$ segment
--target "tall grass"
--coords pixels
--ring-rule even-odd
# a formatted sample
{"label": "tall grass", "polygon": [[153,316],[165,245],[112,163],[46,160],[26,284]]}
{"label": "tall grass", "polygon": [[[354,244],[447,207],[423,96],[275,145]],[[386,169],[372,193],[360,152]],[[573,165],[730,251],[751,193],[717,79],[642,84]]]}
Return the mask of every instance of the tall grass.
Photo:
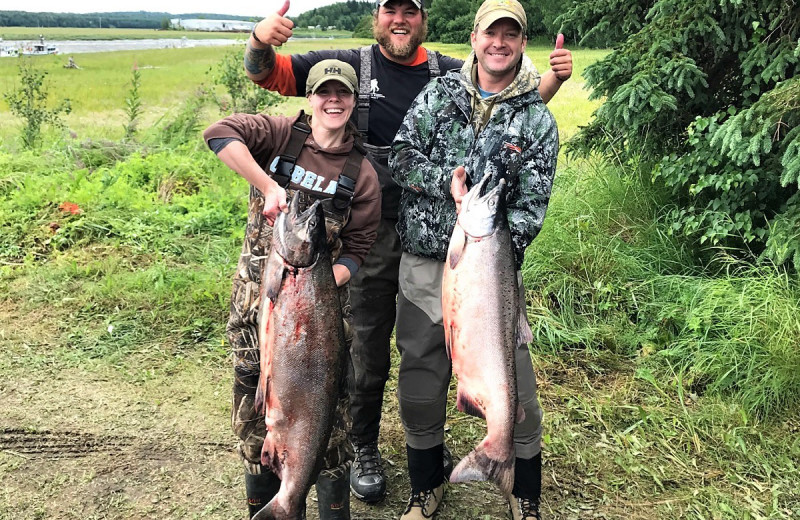
{"label": "tall grass", "polygon": [[529,310],[538,347],[555,354],[575,349],[622,354],[668,379],[679,376],[687,392],[726,396],[741,404],[748,414],[767,418],[800,405],[800,287],[797,276],[769,266],[750,266],[722,256],[715,266],[702,266],[694,262],[691,250],[668,234],[668,223],[661,221],[666,194],[661,194],[646,180],[630,175],[621,175],[617,168],[588,161],[561,171],[544,228],[528,251],[522,271],[528,288]]}
{"label": "tall grass", "polygon": [[657,354],[683,375],[689,388],[700,395],[706,392],[729,395],[747,410],[762,417],[769,417],[800,404],[800,289],[797,276],[773,267],[734,267],[734,271],[715,276],[687,277],[664,277],[653,280],[653,294],[660,296],[650,303],[656,318],[679,327],[676,338]]}

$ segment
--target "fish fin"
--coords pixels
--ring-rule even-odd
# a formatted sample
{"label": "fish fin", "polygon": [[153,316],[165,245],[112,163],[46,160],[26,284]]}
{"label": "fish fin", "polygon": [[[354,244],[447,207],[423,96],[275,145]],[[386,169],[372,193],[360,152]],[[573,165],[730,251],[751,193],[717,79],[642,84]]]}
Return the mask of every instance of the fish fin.
{"label": "fish fin", "polygon": [[448,359],[452,361],[452,356],[451,339],[453,336],[453,328],[451,323],[449,326],[445,327],[445,342],[446,352]]}
{"label": "fish fin", "polygon": [[265,300],[264,296],[274,302],[280,290],[285,271],[285,264],[283,259],[277,253],[273,251],[268,258],[262,274],[262,306]]}
{"label": "fish fin", "polygon": [[271,470],[279,479],[283,480],[283,463],[277,452],[273,442],[273,438],[268,433],[264,440],[261,453],[261,464]]}
{"label": "fish fin", "polygon": [[533,340],[533,334],[528,321],[525,307],[521,306],[518,313],[517,334],[517,346],[531,343]]}
{"label": "fish fin", "polygon": [[526,414],[523,407],[521,403],[517,403],[516,414],[516,418],[515,422],[518,424],[523,422],[526,418]]}
{"label": "fish fin", "polygon": [[259,376],[258,384],[256,389],[254,405],[257,412],[263,413],[265,404],[267,401],[267,389],[269,381],[268,377],[263,371]]}
{"label": "fish fin", "polygon": [[473,397],[462,390],[461,385],[459,385],[457,395],[457,408],[461,411],[470,415],[484,419],[486,418],[483,410]]}
{"label": "fish fin", "polygon": [[515,459],[513,453],[505,460],[492,460],[485,451],[486,440],[483,440],[474,450],[461,460],[451,473],[449,480],[454,483],[472,481],[485,481],[490,480],[495,482],[505,494],[510,494],[514,484],[514,465]]}
{"label": "fish fin", "polygon": [[460,226],[456,223],[449,246],[448,253],[449,268],[454,269],[459,262],[463,254],[463,251],[466,245],[466,234]]}

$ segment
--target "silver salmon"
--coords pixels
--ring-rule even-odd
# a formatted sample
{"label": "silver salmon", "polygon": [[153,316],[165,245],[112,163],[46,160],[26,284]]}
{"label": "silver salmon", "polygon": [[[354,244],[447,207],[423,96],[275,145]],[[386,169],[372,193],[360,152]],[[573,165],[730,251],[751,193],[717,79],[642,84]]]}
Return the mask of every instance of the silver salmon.
{"label": "silver salmon", "polygon": [[272,248],[263,273],[259,314],[260,377],[256,397],[256,408],[264,411],[267,431],[260,460],[280,478],[281,486],[276,496],[252,518],[259,520],[300,520],[305,518],[306,497],[319,474],[332,429],[339,391],[345,345],[341,307],[326,239],[325,221],[321,204],[317,202],[301,213],[296,195],[290,203],[288,213],[280,213],[273,228]]}
{"label": "silver salmon", "polygon": [[487,175],[465,195],[450,242],[444,269],[442,288],[443,318],[447,351],[458,379],[456,407],[463,412],[486,419],[488,435],[454,469],[450,477],[451,482],[479,481],[490,480],[496,482],[504,493],[510,493],[513,487],[515,451],[513,437],[514,423],[524,421],[524,412],[518,403],[514,352],[519,342],[532,339],[524,308],[520,308],[519,288],[505,202],[506,184],[505,180],[483,195],[489,176]]}

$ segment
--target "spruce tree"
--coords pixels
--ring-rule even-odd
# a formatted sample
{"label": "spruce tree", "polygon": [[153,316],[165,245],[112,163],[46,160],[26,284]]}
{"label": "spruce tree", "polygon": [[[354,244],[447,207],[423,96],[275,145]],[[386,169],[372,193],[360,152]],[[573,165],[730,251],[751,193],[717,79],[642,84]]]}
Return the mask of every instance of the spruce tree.
{"label": "spruce tree", "polygon": [[582,129],[570,145],[571,152],[585,153],[598,152],[652,172],[654,181],[672,189],[674,208],[668,215],[673,231],[696,239],[698,243],[721,246],[800,267],[800,77],[800,4],[795,0],[595,0],[575,3],[561,19],[567,29],[583,35],[583,44],[617,44],[609,55],[584,71],[593,98],[605,100],[589,125]]}

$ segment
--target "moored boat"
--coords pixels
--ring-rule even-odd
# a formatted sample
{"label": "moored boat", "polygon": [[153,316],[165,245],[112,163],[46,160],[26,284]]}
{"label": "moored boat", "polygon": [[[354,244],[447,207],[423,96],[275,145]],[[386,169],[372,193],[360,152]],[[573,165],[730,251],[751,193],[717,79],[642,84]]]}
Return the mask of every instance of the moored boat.
{"label": "moored boat", "polygon": [[58,54],[59,50],[54,44],[45,43],[44,37],[40,36],[39,39],[39,43],[32,43],[24,45],[21,50],[21,54],[26,55],[43,55]]}

